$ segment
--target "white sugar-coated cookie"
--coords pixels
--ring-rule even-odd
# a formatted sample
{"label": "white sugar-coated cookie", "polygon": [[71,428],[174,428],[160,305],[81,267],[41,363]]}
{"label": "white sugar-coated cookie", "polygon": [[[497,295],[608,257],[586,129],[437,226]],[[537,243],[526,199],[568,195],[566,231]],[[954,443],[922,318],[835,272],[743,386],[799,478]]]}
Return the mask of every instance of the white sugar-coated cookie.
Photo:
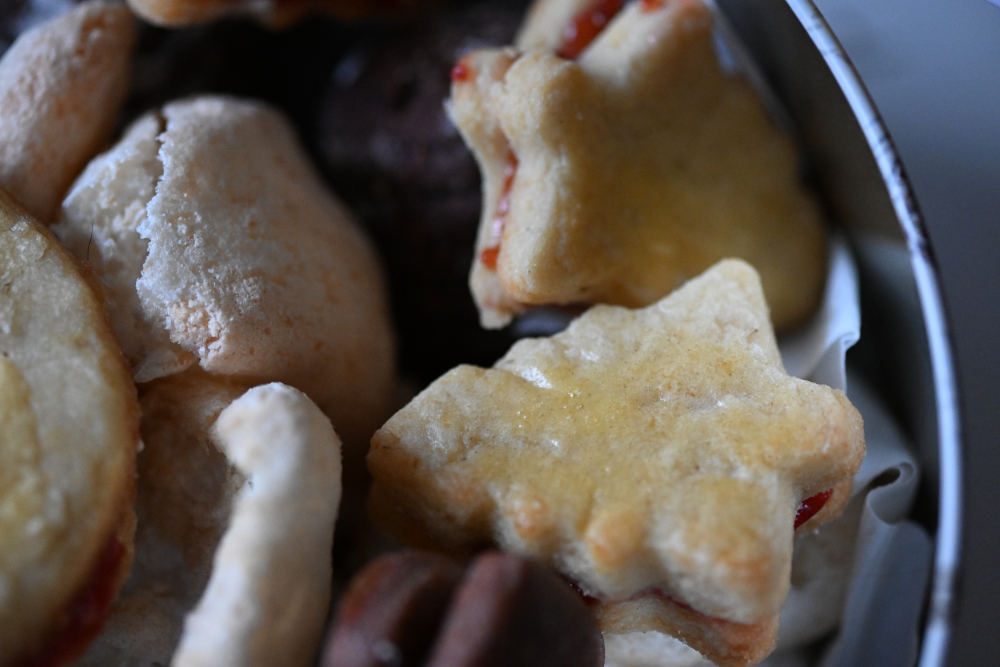
{"label": "white sugar-coated cookie", "polygon": [[340,443],[327,417],[300,391],[274,382],[250,390],[223,411],[213,427],[213,437],[247,481],[236,498],[229,526],[215,555],[211,578],[196,608],[186,618],[183,637],[170,665],[174,667],[265,665],[299,667],[312,664],[321,641],[331,593],[333,531],[341,493]]}
{"label": "white sugar-coated cookie", "polygon": [[317,648],[330,596],[332,539],[340,496],[340,444],[327,419],[301,392],[276,383],[248,391],[240,383],[194,369],[152,382],[142,397],[144,448],[139,457],[138,520],[135,567],[112,610],[104,630],[79,664],[83,667],[121,667],[205,664],[304,665]]}
{"label": "white sugar-coated cookie", "polygon": [[127,92],[132,47],[135,40],[135,23],[131,13],[123,4],[92,0],[22,34],[0,60],[0,184],[9,189],[38,220],[46,224],[51,222],[67,189],[86,164],[110,139]]}
{"label": "white sugar-coated cookie", "polygon": [[280,114],[263,104],[223,97],[205,97],[170,104],[136,122],[115,148],[94,160],[74,185],[66,199],[56,233],[78,257],[89,259],[113,293],[113,320],[139,383],[174,373],[196,363],[209,373],[238,377],[253,383],[281,381],[305,391],[330,417],[348,442],[365,440],[384,415],[395,383],[394,341],[381,269],[372,245],[340,203],[326,189],[297,142],[293,130]]}
{"label": "white sugar-coated cookie", "polygon": [[182,633],[184,619],[200,598],[210,577],[213,556],[229,522],[234,497],[246,479],[213,443],[209,431],[223,409],[247,390],[246,386],[222,377],[214,377],[196,368],[149,383],[141,398],[143,447],[138,457],[137,523],[133,572],[116,599],[103,630],[77,665],[81,667],[147,667],[168,665]]}
{"label": "white sugar-coated cookie", "polygon": [[143,116],[133,124],[114,148],[91,161],[72,188],[63,205],[62,219],[52,227],[53,231],[78,258],[90,263],[101,278],[115,330],[130,363],[135,381],[141,383],[178,372],[197,363],[199,357],[170,340],[170,332],[163,324],[147,314],[136,289],[148,251],[149,240],[139,235],[137,227],[147,218],[146,206],[153,197],[163,172],[159,154],[162,121],[156,114]]}

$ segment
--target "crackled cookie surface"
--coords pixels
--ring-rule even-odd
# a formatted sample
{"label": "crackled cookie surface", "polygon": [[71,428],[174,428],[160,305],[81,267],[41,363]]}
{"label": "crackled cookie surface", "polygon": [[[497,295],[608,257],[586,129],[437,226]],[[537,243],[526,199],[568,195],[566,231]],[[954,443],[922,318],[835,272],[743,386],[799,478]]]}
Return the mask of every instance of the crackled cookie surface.
{"label": "crackled cookie surface", "polygon": [[[764,643],[773,642],[775,617],[787,591],[796,511],[803,499],[848,483],[865,453],[861,417],[840,392],[788,376],[781,365],[756,272],[742,261],[723,261],[660,302],[640,310],[598,305],[553,338],[521,340],[491,370],[462,365],[443,376],[392,418],[374,437],[368,463],[376,481],[370,507],[389,529],[413,542],[420,533],[455,551],[473,550],[486,542],[543,559],[579,583],[582,590],[610,607],[645,591],[681,604],[697,618],[761,626]],[[637,627],[608,621],[616,631],[664,628],[640,619]],[[835,494],[830,503],[842,504],[848,494]]]}
{"label": "crackled cookie surface", "polygon": [[379,260],[371,244],[349,214],[327,190],[308,161],[284,116],[260,103],[225,97],[203,97],[170,104],[137,120],[113,149],[95,158],[72,187],[54,231],[78,258],[88,260],[106,283],[113,323],[138,382],[146,382],[198,364],[209,373],[243,378],[251,382],[282,381],[306,392],[333,420],[346,441],[364,441],[383,417],[395,382],[394,341]]}
{"label": "crackled cookie surface", "polygon": [[564,52],[557,26],[570,19],[578,3],[542,3],[533,10],[515,48],[472,51],[454,68],[450,114],[477,158],[484,178],[484,199],[471,286],[485,327],[505,326],[516,313],[537,304],[613,303],[633,307],[650,304],[724,257],[742,257],[759,270],[778,330],[804,323],[818,304],[825,266],[825,236],[816,206],[799,182],[794,144],[770,123],[755,92],[745,80],[722,73],[712,48],[712,12],[697,0],[628,3],[578,55]]}

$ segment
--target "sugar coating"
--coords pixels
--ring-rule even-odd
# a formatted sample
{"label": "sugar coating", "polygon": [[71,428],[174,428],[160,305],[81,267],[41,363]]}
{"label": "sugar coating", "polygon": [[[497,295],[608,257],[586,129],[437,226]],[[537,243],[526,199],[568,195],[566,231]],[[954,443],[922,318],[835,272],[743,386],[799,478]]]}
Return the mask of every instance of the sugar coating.
{"label": "sugar coating", "polygon": [[248,480],[236,498],[231,521],[214,558],[211,579],[196,608],[186,618],[183,637],[171,662],[172,667],[263,665],[302,667],[312,664],[321,641],[331,594],[333,532],[341,494],[340,443],[328,419],[303,393],[285,385],[275,383],[253,388],[222,411],[213,428],[213,436],[228,458]]}
{"label": "sugar coating", "polygon": [[104,629],[77,665],[81,667],[113,667],[167,665],[180,640],[186,615],[194,608],[203,593],[211,573],[213,556],[230,521],[234,499],[247,478],[231,464],[213,441],[209,431],[222,411],[248,388],[228,378],[211,376],[196,368],[149,383],[141,398],[143,447],[138,457],[138,479],[136,549],[132,574],[113,605]]}
{"label": "sugar coating", "polygon": [[271,384],[247,391],[239,383],[194,369],[153,382],[142,397],[144,449],[139,458],[138,525],[134,573],[112,608],[106,627],[79,665],[101,667],[269,664],[305,665],[317,650],[330,596],[332,539],[340,496],[340,444],[328,420],[304,394],[285,385]]}
{"label": "sugar coating", "polygon": [[222,97],[204,97],[171,104],[137,122],[113,150],[94,161],[73,187],[56,230],[78,257],[89,256],[111,290],[119,293],[112,315],[139,382],[178,372],[195,362],[211,373],[239,377],[253,383],[281,381],[305,391],[333,419],[346,441],[364,440],[383,416],[394,385],[395,350],[382,274],[375,251],[348,213],[325,188],[296,141],[293,130],[279,114],[263,104]]}
{"label": "sugar coating", "polygon": [[131,125],[115,148],[93,159],[73,185],[62,205],[61,217],[51,230],[75,256],[90,263],[101,278],[116,334],[133,370],[134,381],[142,383],[183,370],[198,362],[197,356],[171,341],[168,329],[145,311],[136,289],[148,251],[148,241],[139,235],[137,228],[146,218],[146,209],[162,176],[158,137],[162,130],[162,121],[157,114],[147,114]]}
{"label": "sugar coating", "polygon": [[[476,157],[483,175],[483,207],[470,283],[484,327],[503,327],[518,313],[536,304],[611,303],[633,307],[649,305],[724,257],[740,257],[758,268],[777,329],[790,329],[808,320],[819,301],[825,273],[825,235],[817,206],[799,182],[795,144],[768,121],[761,102],[747,82],[721,72],[712,47],[712,14],[697,0],[670,0],[651,10],[636,2],[626,5],[576,61],[564,59],[553,52],[578,3],[552,1],[537,4],[522,29],[517,48],[476,50],[461,59],[468,76],[453,83],[448,110]],[[484,253],[495,258],[495,269],[483,260]]]}
{"label": "sugar coating", "polygon": [[127,92],[132,48],[136,37],[134,18],[125,6],[115,2],[89,1],[22,34],[0,60],[0,184],[9,189],[41,223],[51,222],[67,189],[83,167],[110,139]]}

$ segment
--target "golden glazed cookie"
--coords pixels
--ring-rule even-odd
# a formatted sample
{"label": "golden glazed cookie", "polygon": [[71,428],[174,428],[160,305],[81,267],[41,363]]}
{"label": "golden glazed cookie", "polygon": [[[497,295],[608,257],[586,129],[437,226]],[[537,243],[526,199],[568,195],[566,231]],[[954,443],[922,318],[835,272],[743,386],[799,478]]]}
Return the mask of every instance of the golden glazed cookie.
{"label": "golden glazed cookie", "polygon": [[721,72],[712,44],[712,12],[699,0],[668,0],[627,4],[577,57],[557,47],[564,38],[558,27],[570,21],[580,2],[544,2],[534,8],[515,48],[477,50],[464,57],[454,69],[449,113],[478,160],[483,177],[483,206],[470,285],[485,327],[498,328],[532,305],[612,303],[634,307],[651,304],[723,257],[741,257],[759,269],[777,329],[789,329],[807,321],[819,302],[825,273],[826,238],[817,206],[799,182],[795,144],[769,121],[759,98],[746,80]]}
{"label": "golden glazed cookie", "polygon": [[139,414],[136,391],[92,280],[54,238],[0,187],[0,664],[53,664],[74,659],[99,630],[115,592],[123,582],[131,564],[134,526],[135,458],[139,440]]}
{"label": "golden glazed cookie", "polygon": [[57,213],[59,204],[73,180],[87,163],[110,139],[128,88],[131,52],[135,39],[135,20],[125,5],[111,2],[90,1],[22,34],[0,60],[0,184],[9,189],[39,222],[50,223]]}
{"label": "golden glazed cookie", "polygon": [[237,377],[250,383],[281,381],[304,391],[331,417],[345,442],[365,441],[385,416],[395,385],[395,349],[381,267],[371,242],[320,180],[283,116],[263,104],[223,97],[204,97],[171,104],[136,121],[116,147],[92,161],[68,194],[55,232],[77,257],[90,261],[109,289],[113,322],[139,383],[172,374],[196,363],[210,373]]}
{"label": "golden glazed cookie", "polygon": [[598,613],[607,632],[655,630],[676,634],[720,665],[753,664],[773,648],[778,612],[787,591],[797,510],[806,499],[825,498],[827,503],[804,527],[836,515],[849,496],[850,481],[865,452],[861,418],[841,392],[788,376],[782,366],[756,272],[744,262],[727,259],[647,309],[596,306],[555,337],[520,341],[491,370],[462,365],[443,376],[394,416],[373,438],[368,464],[375,480],[370,506],[377,520],[403,539],[467,553],[488,542],[547,561],[602,603]]}

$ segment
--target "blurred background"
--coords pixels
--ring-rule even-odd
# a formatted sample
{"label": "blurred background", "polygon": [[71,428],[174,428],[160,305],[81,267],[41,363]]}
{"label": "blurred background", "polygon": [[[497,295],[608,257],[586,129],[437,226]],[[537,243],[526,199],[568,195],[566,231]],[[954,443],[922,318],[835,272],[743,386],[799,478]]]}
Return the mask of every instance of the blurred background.
{"label": "blurred background", "polygon": [[964,481],[963,562],[949,666],[1000,664],[1000,381],[1000,7],[983,0],[814,0],[843,45],[878,107],[908,173],[927,226],[938,265],[956,353],[965,446],[963,466]]}

